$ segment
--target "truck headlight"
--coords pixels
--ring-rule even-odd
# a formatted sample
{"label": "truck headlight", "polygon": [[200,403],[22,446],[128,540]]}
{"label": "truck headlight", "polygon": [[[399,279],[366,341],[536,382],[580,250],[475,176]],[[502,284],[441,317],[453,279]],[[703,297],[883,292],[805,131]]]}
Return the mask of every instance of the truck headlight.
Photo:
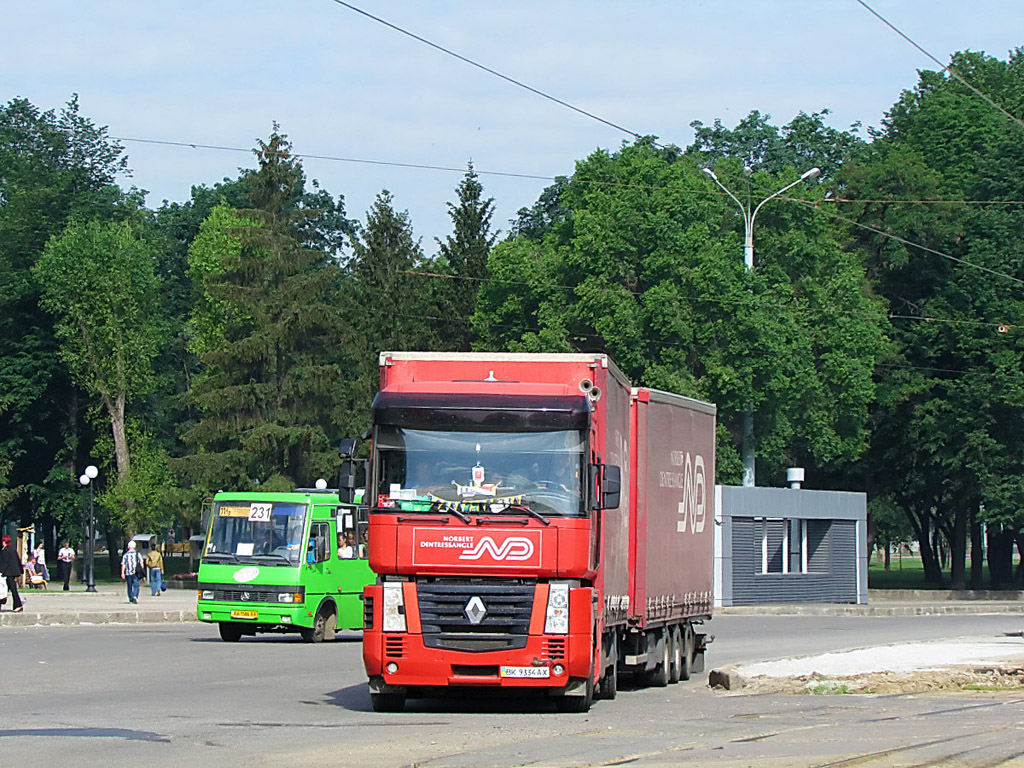
{"label": "truck headlight", "polygon": [[545,634],[567,634],[569,626],[569,583],[550,583],[546,612],[545,629]]}
{"label": "truck headlight", "polygon": [[382,606],[382,629],[386,632],[406,632],[406,622],[403,589],[403,583],[383,583],[382,588],[383,595]]}

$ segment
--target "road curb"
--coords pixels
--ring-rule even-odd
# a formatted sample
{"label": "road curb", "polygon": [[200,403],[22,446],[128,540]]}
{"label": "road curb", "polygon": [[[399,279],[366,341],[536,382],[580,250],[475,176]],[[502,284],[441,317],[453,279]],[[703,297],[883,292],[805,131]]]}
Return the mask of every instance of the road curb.
{"label": "road curb", "polygon": [[61,611],[49,613],[31,612],[22,612],[16,613],[7,611],[0,613],[0,627],[55,626],[118,624],[190,623],[197,622],[195,611],[129,611],[90,612]]}

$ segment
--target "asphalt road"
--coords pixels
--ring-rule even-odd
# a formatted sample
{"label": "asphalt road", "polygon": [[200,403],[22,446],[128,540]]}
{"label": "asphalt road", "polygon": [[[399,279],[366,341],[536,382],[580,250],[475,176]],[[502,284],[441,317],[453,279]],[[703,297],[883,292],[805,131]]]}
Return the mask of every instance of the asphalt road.
{"label": "asphalt road", "polygon": [[[1024,695],[982,693],[880,697],[828,696],[754,696],[708,689],[705,677],[662,689],[623,689],[614,702],[597,702],[587,715],[558,714],[545,702],[486,698],[411,700],[405,713],[386,715],[370,712],[356,635],[315,647],[290,636],[267,636],[225,644],[207,624],[125,626],[7,627],[0,630],[0,755],[5,764],[143,765],[147,766],[222,765],[496,766],[671,765],[826,765],[857,757],[859,765],[997,765],[1024,755]],[[718,636],[708,655],[709,667],[913,640],[999,636],[1022,629],[1020,615],[918,617],[720,616],[707,627]]]}

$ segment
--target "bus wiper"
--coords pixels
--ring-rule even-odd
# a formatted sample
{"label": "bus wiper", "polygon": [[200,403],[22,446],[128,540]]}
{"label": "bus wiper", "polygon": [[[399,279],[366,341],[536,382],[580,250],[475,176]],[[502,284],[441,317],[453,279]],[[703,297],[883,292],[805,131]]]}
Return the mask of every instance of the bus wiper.
{"label": "bus wiper", "polygon": [[279,565],[291,565],[292,563],[290,559],[280,554],[263,554],[252,556],[252,559],[262,564]]}
{"label": "bus wiper", "polygon": [[240,562],[236,556],[229,553],[210,553],[203,556],[200,560],[210,563],[235,563]]}
{"label": "bus wiper", "polygon": [[508,504],[502,511],[510,510],[524,512],[530,516],[540,521],[545,525],[550,525],[550,521],[545,517],[531,508],[528,504]]}
{"label": "bus wiper", "polygon": [[458,518],[463,522],[468,525],[471,523],[471,519],[466,515],[452,506],[442,505],[438,502],[432,502],[431,511],[444,511],[449,513]]}

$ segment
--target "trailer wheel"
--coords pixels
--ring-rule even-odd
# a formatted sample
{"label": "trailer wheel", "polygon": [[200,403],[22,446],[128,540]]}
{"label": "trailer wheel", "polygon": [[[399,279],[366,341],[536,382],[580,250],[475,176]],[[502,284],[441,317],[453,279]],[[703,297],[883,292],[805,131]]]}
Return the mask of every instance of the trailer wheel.
{"label": "trailer wheel", "polygon": [[647,673],[645,681],[648,686],[657,687],[663,687],[668,686],[671,661],[670,652],[670,632],[666,629],[659,640],[661,648],[661,657],[655,668]]}
{"label": "trailer wheel", "polygon": [[667,632],[670,651],[669,684],[677,684],[681,679],[685,655],[679,625],[670,627]]}
{"label": "trailer wheel", "polygon": [[693,672],[697,671],[694,664],[696,648],[696,640],[692,625],[686,624],[683,631],[682,654],[682,663],[680,669],[680,679],[684,681],[689,680]]}
{"label": "trailer wheel", "polygon": [[403,690],[402,692],[370,693],[371,703],[373,711],[378,712],[400,712],[404,710],[406,699],[406,694]]}
{"label": "trailer wheel", "polygon": [[617,695],[617,675],[618,677],[617,663],[613,663],[606,669],[604,677],[601,679],[599,690],[596,697],[605,700],[614,700]]}
{"label": "trailer wheel", "polygon": [[222,640],[226,642],[237,642],[241,639],[242,633],[242,629],[239,625],[227,622],[219,622],[219,633]]}

